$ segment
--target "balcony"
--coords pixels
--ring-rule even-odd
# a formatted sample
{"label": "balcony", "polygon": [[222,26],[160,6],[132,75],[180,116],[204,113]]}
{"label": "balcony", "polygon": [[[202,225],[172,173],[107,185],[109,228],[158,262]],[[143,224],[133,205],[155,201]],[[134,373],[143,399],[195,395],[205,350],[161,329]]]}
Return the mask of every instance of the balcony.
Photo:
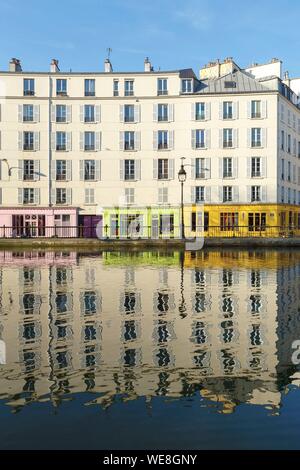
{"label": "balcony", "polygon": [[232,178],[233,176],[233,175],[232,171],[224,171],[223,174],[223,178]]}
{"label": "balcony", "polygon": [[259,171],[252,171],[251,173],[251,177],[253,178],[257,178],[262,176],[262,173]]}
{"label": "balcony", "polygon": [[158,143],[158,150],[168,150],[169,146],[168,148],[168,143]]}
{"label": "balcony", "polygon": [[31,122],[35,121],[33,120],[33,116],[31,115],[32,116],[28,115],[23,115],[23,122]]}
{"label": "balcony", "polygon": [[95,118],[92,116],[87,116],[84,118],[84,122],[87,123],[93,123],[95,122]]}
{"label": "balcony", "polygon": [[200,121],[206,120],[205,119],[205,113],[197,113],[195,116],[195,120]]}
{"label": "balcony", "polygon": [[202,170],[196,173],[196,179],[205,179],[206,177],[205,171],[203,170]]}
{"label": "balcony", "polygon": [[93,144],[87,144],[85,145],[84,146],[84,150],[87,151],[95,151],[95,145]]}
{"label": "balcony", "polygon": [[88,97],[94,97],[95,95],[95,91],[85,91],[85,96]]}
{"label": "balcony", "polygon": [[33,181],[34,179],[34,174],[32,173],[25,174],[24,172],[23,179],[25,181]]}
{"label": "balcony", "polygon": [[261,117],[261,112],[253,112],[251,115],[251,119],[261,119],[262,115]]}
{"label": "balcony", "polygon": [[257,141],[252,140],[251,143],[251,147],[253,148],[262,147],[262,142],[259,140],[255,140]]}
{"label": "balcony", "polygon": [[32,90],[24,90],[24,96],[34,96],[35,94],[36,93]]}
{"label": "balcony", "polygon": [[232,148],[233,146],[233,141],[231,140],[226,140],[224,141],[223,142],[223,148]]}
{"label": "balcony", "polygon": [[67,91],[57,91],[56,94],[58,96],[67,96]]}
{"label": "balcony", "polygon": [[59,174],[59,172],[56,176],[56,181],[66,181],[66,174]]}
{"label": "balcony", "polygon": [[34,146],[33,143],[29,143],[29,144],[24,143],[23,148],[24,151],[32,151],[34,150]]}
{"label": "balcony", "polygon": [[57,144],[56,147],[56,151],[66,151],[66,144]]}
{"label": "balcony", "polygon": [[66,117],[64,116],[56,116],[56,123],[66,123]]}
{"label": "balcony", "polygon": [[168,95],[168,90],[158,90],[157,93],[158,96]]}

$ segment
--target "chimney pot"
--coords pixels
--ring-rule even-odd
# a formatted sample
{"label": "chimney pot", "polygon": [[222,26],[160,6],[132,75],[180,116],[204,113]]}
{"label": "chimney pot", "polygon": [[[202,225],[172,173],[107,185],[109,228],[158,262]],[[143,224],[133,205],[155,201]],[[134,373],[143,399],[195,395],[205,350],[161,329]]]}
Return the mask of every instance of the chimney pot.
{"label": "chimney pot", "polygon": [[144,71],[147,72],[151,72],[153,69],[151,65],[151,63],[148,57],[146,57],[144,63]]}
{"label": "chimney pot", "polygon": [[50,66],[50,71],[51,73],[55,73],[60,72],[59,65],[58,67],[59,61],[55,59],[52,59]]}
{"label": "chimney pot", "polygon": [[21,72],[22,70],[21,63],[19,59],[13,58],[12,58],[9,64],[9,71],[12,72]]}
{"label": "chimney pot", "polygon": [[104,69],[105,73],[111,73],[113,70],[112,65],[109,59],[107,58],[105,61],[104,65]]}

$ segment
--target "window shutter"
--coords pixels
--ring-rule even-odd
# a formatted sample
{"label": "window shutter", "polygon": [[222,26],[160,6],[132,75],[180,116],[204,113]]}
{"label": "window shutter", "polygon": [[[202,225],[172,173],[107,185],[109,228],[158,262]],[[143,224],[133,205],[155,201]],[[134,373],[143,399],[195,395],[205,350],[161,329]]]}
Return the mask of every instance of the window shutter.
{"label": "window shutter", "polygon": [[101,122],[101,107],[100,105],[96,105],[95,108],[95,119],[97,123]]}
{"label": "window shutter", "polygon": [[119,110],[120,122],[124,122],[124,105],[120,105]]}
{"label": "window shutter", "polygon": [[67,188],[66,195],[67,204],[70,205],[72,204],[72,190],[71,188]]}
{"label": "window shutter", "polygon": [[136,123],[140,122],[140,105],[135,105],[134,108],[134,120]]}
{"label": "window shutter", "polygon": [[51,134],[51,147],[52,151],[55,151],[56,149],[56,134],[57,133],[53,132]]}
{"label": "window shutter", "polygon": [[80,151],[84,151],[84,132],[80,132]]}
{"label": "window shutter", "polygon": [[174,104],[169,104],[168,107],[168,119],[170,122],[174,121]]}
{"label": "window shutter", "polygon": [[247,147],[250,148],[251,148],[251,129],[248,128],[247,131]]}
{"label": "window shutter", "polygon": [[51,161],[51,180],[54,181],[56,180],[56,161]]}
{"label": "window shutter", "polygon": [[18,160],[18,179],[22,181],[23,179],[23,160]]}
{"label": "window shutter", "polygon": [[267,176],[267,159],[266,157],[262,157],[261,160],[261,168],[262,176],[265,177]]}
{"label": "window shutter", "polygon": [[223,120],[223,102],[220,102],[219,105],[219,119],[222,120]]}
{"label": "window shutter", "polygon": [[83,123],[84,123],[84,107],[82,104],[80,107],[80,122]]}
{"label": "window shutter", "polygon": [[101,179],[101,162],[100,160],[96,160],[95,165],[95,179],[98,181],[102,180]]}
{"label": "window shutter", "polygon": [[0,206],[2,203],[2,188],[0,188]]}
{"label": "window shutter", "polygon": [[121,151],[124,150],[124,132],[121,131],[119,135],[119,148]]}
{"label": "window shutter", "polygon": [[140,136],[141,134],[138,130],[136,133],[135,131],[134,138],[134,142],[135,150],[139,151],[140,149],[141,151],[141,141]]}
{"label": "window shutter", "polygon": [[23,190],[22,188],[18,188],[18,204],[21,204],[22,206],[23,202]]}
{"label": "window shutter", "polygon": [[247,118],[250,119],[251,119],[251,101],[248,101],[247,104]]}
{"label": "window shutter", "polygon": [[196,160],[195,158],[191,158],[191,178],[194,179],[195,179],[196,175]]}
{"label": "window shutter", "polygon": [[208,150],[211,146],[211,131],[212,130],[208,129],[206,130],[205,131],[205,146]]}
{"label": "window shutter", "polygon": [[18,105],[18,122],[23,122],[23,105]]}
{"label": "window shutter", "polygon": [[155,159],[153,161],[153,179],[156,179],[157,181],[158,177],[158,161],[159,160]]}
{"label": "window shutter", "polygon": [[85,162],[84,160],[80,160],[79,165],[80,163],[79,167],[80,171],[80,181],[84,181],[84,174],[85,166]]}
{"label": "window shutter", "polygon": [[234,119],[238,119],[239,117],[239,102],[234,102],[233,105],[233,117]]}
{"label": "window shutter", "polygon": [[72,119],[72,107],[71,105],[67,105],[66,108],[66,121],[69,123],[71,123]]}
{"label": "window shutter", "polygon": [[69,181],[73,180],[72,179],[72,162],[71,160],[67,160],[66,163],[66,179]]}
{"label": "window shutter", "polygon": [[174,148],[174,132],[173,130],[168,132],[168,140],[169,140],[168,144],[168,148],[171,150],[175,149]]}
{"label": "window shutter", "polygon": [[158,106],[159,105],[155,104],[153,106],[153,121],[156,122],[158,121]]}
{"label": "window shutter", "polygon": [[211,103],[206,103],[205,106],[205,118],[206,120],[210,120],[211,118]]}
{"label": "window shutter", "polygon": [[71,151],[72,149],[72,134],[71,132],[67,132],[66,135],[66,147],[67,151]]}
{"label": "window shutter", "polygon": [[209,187],[205,187],[205,202],[211,202],[211,188]]}
{"label": "window shutter", "polygon": [[263,147],[267,147],[267,129],[265,128],[263,128],[261,132],[262,132],[262,145]]}
{"label": "window shutter", "polygon": [[51,105],[51,122],[54,122],[52,123],[56,122],[56,107],[55,105]]}
{"label": "window shutter", "polygon": [[251,202],[251,186],[247,186],[247,202]]}
{"label": "window shutter", "polygon": [[124,180],[125,170],[125,162],[124,160],[120,160],[120,180],[122,181]]}
{"label": "window shutter", "polygon": [[223,179],[223,158],[219,158],[219,178]]}
{"label": "window shutter", "polygon": [[33,117],[35,123],[36,121],[36,123],[40,121],[40,106],[38,105],[34,105],[33,110]]}
{"label": "window shutter", "polygon": [[196,149],[196,130],[192,130],[191,133],[191,143],[192,149]]}
{"label": "window shutter", "polygon": [[56,190],[57,189],[53,188],[51,190],[51,204],[56,204]]}
{"label": "window shutter", "polygon": [[101,149],[101,132],[96,132],[95,135],[95,149],[96,151],[100,151]]}
{"label": "window shutter", "polygon": [[39,188],[35,188],[34,191],[34,203],[36,204],[40,204],[40,190]]}
{"label": "window shutter", "polygon": [[233,129],[233,145],[236,149],[238,146],[238,129]]}
{"label": "window shutter", "polygon": [[238,177],[238,159],[239,158],[235,157],[233,159],[233,177],[236,178]]}
{"label": "window shutter", "polygon": [[207,179],[211,178],[211,159],[209,158],[205,158],[205,162],[204,160],[205,166],[205,178]]}
{"label": "window shutter", "polygon": [[196,230],[198,231],[202,231],[203,229],[203,211],[198,211],[196,214],[196,225],[197,223]]}
{"label": "window shutter", "polygon": [[261,196],[262,202],[266,202],[267,200],[267,185],[266,187],[265,185],[261,187]]}
{"label": "window shutter", "polygon": [[263,118],[267,118],[267,102],[268,101],[264,100],[262,102],[262,116]]}
{"label": "window shutter", "polygon": [[158,133],[159,132],[155,131],[153,133],[153,150],[158,150]]}
{"label": "window shutter", "polygon": [[23,149],[23,132],[18,132],[18,147],[19,151],[22,151]]}
{"label": "window shutter", "polygon": [[140,180],[141,178],[141,160],[135,160],[135,179]]}
{"label": "window shutter", "polygon": [[196,188],[197,187],[193,186],[191,188],[191,203],[193,203],[193,205],[196,201]]}
{"label": "window shutter", "polygon": [[247,157],[247,178],[251,178],[251,169],[252,159],[251,157]]}
{"label": "window shutter", "polygon": [[40,162],[39,160],[35,160],[34,163],[34,180],[36,180],[36,181],[40,180]]}
{"label": "window shutter", "polygon": [[196,116],[196,103],[191,103],[191,120],[194,121]]}
{"label": "window shutter", "polygon": [[170,159],[169,162],[169,179],[174,179],[174,159]]}
{"label": "window shutter", "polygon": [[218,189],[219,189],[218,193],[219,191],[219,202],[223,202],[223,187],[221,186],[220,185]]}
{"label": "window shutter", "polygon": [[38,132],[34,132],[34,150],[37,151],[40,149],[40,133]]}
{"label": "window shutter", "polygon": [[239,187],[237,186],[233,186],[233,200],[234,202],[238,202],[239,200]]}
{"label": "window shutter", "polygon": [[220,129],[219,132],[219,148],[223,148],[223,129]]}

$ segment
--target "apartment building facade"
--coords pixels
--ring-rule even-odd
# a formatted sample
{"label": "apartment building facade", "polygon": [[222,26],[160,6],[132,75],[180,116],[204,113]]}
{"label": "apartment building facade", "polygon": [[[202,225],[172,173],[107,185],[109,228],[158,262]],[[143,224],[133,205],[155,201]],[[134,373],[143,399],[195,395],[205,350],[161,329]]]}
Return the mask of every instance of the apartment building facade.
{"label": "apartment building facade", "polygon": [[56,235],[64,228],[80,226],[80,232],[72,230],[72,236],[95,236],[95,225],[99,224],[98,234],[112,237],[128,235],[128,226],[134,221],[139,236],[159,236],[164,229],[164,218],[169,220],[167,235],[177,235],[180,222],[180,189],[177,175],[183,158],[187,176],[184,188],[185,221],[188,236],[196,235],[201,226],[208,235],[210,227],[218,227],[216,234],[223,234],[240,226],[259,234],[266,233],[266,227],[290,227],[296,231],[300,226],[300,110],[298,106],[298,82],[282,76],[281,62],[277,61],[243,70],[230,58],[221,63],[210,63],[200,71],[199,79],[191,69],[172,71],[154,71],[146,58],[143,72],[113,73],[110,61],[106,60],[104,73],[65,73],[60,71],[56,60],[52,60],[50,72],[33,73],[22,71],[20,61],[12,59],[9,72],[0,72],[0,133],[1,137],[0,158],[0,230],[2,236],[23,236],[24,232],[33,236],[48,236],[47,228],[57,227]]}

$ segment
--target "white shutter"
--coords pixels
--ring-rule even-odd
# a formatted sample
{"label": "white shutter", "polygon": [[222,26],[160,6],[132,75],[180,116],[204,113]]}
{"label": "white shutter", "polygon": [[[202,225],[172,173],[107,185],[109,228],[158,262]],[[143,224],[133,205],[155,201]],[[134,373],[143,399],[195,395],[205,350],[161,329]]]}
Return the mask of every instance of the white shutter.
{"label": "white shutter", "polygon": [[72,149],[72,134],[71,132],[67,132],[66,135],[66,149],[67,151],[71,151]]}
{"label": "white shutter", "polygon": [[38,205],[40,204],[40,190],[39,188],[35,188],[34,191],[34,203]]}
{"label": "white shutter", "polygon": [[191,103],[191,120],[194,121],[196,116],[196,103]]}
{"label": "white shutter", "polygon": [[136,180],[140,180],[141,178],[141,160],[135,160],[135,178]]}
{"label": "white shutter", "polygon": [[238,129],[233,129],[233,145],[236,149],[238,146]]}
{"label": "white shutter", "polygon": [[267,200],[267,185],[266,187],[265,185],[261,187],[261,198],[262,202],[266,202]]}
{"label": "white shutter", "polygon": [[195,158],[191,158],[191,178],[194,179],[195,179],[196,175],[196,160]]}
{"label": "white shutter", "polygon": [[261,171],[262,177],[266,177],[267,175],[267,159],[266,157],[262,157],[261,160]]}
{"label": "white shutter", "polygon": [[23,160],[18,160],[18,179],[22,181],[23,179]]}
{"label": "white shutter", "polygon": [[219,105],[219,119],[222,120],[223,120],[223,102],[220,102]]}
{"label": "white shutter", "polygon": [[211,131],[212,130],[208,129],[206,130],[205,131],[205,146],[208,150],[211,146]]}
{"label": "white shutter", "polygon": [[219,160],[219,178],[223,179],[223,158],[220,157]]}
{"label": "white shutter", "polygon": [[205,202],[211,202],[211,188],[209,187],[205,187]]}
{"label": "white shutter", "polygon": [[140,122],[140,105],[135,105],[134,108],[134,120],[136,123]]}
{"label": "white shutter", "polygon": [[168,119],[170,122],[174,121],[174,104],[169,104],[168,107]]}
{"label": "white shutter", "polygon": [[121,151],[124,150],[124,133],[122,130],[119,135],[119,148]]}
{"label": "white shutter", "polygon": [[53,188],[51,190],[51,204],[56,204],[56,190],[57,189]]}
{"label": "white shutter", "polygon": [[95,149],[96,151],[100,151],[101,149],[101,132],[96,132],[95,135]]}
{"label": "white shutter", "polygon": [[22,206],[23,202],[23,188],[18,188],[18,204],[21,204]]}
{"label": "white shutter", "polygon": [[197,187],[193,186],[191,188],[191,203],[193,203],[194,204],[196,200],[196,188]]}
{"label": "white shutter", "polygon": [[251,173],[252,159],[251,157],[247,157],[247,178],[251,178]]}
{"label": "white shutter", "polygon": [[159,160],[155,159],[153,161],[153,179],[156,179],[157,181],[158,177],[158,161]]}
{"label": "white shutter", "polygon": [[84,181],[85,165],[85,160],[80,160],[79,163],[80,181]]}
{"label": "white shutter", "polygon": [[233,117],[234,119],[238,119],[239,117],[239,102],[234,102],[233,105]]}
{"label": "white shutter", "polygon": [[66,193],[66,195],[67,205],[71,205],[72,203],[72,190],[71,188],[67,188]]}
{"label": "white shutter", "polygon": [[67,160],[66,163],[66,179],[69,181],[73,180],[72,179],[72,162],[71,160]]}
{"label": "white shutter", "polygon": [[125,162],[124,160],[120,160],[120,180],[123,181],[125,177]]}
{"label": "white shutter", "polygon": [[211,178],[211,159],[209,158],[205,158],[205,162],[204,160],[205,166],[205,178],[207,179]]}
{"label": "white shutter", "polygon": [[23,149],[23,132],[18,132],[18,147],[19,151],[22,151]]}
{"label": "white shutter", "polygon": [[155,131],[153,133],[153,150],[158,150],[158,133],[159,132]]}
{"label": "white shutter", "polygon": [[205,106],[205,118],[206,120],[210,120],[211,118],[211,103],[206,103]]}
{"label": "white shutter", "polygon": [[101,162],[100,160],[96,160],[95,163],[95,179],[98,181],[102,180],[101,179]]}
{"label": "white shutter", "polygon": [[223,148],[223,129],[220,129],[219,132],[219,148]]}
{"label": "white shutter", "polygon": [[40,149],[40,133],[38,132],[34,132],[34,150],[37,151]]}
{"label": "white shutter", "polygon": [[51,180],[54,181],[56,180],[56,161],[51,161]]}
{"label": "white shutter", "polygon": [[40,180],[40,162],[39,160],[35,160],[34,163],[34,180],[36,181]]}
{"label": "white shutter", "polygon": [[84,151],[84,132],[80,132],[80,151]]}
{"label": "white shutter", "polygon": [[247,131],[247,147],[250,148],[251,148],[251,129],[248,128]]}
{"label": "white shutter", "polygon": [[263,147],[267,147],[267,130],[268,129],[264,128],[261,130],[262,134],[262,145]]}
{"label": "white shutter", "polygon": [[36,121],[36,123],[40,121],[40,106],[38,105],[34,105],[33,108],[33,119],[35,123]]}
{"label": "white shutter", "polygon": [[55,105],[51,105],[51,121],[52,123],[56,122],[56,107]]}
{"label": "white shutter", "polygon": [[168,148],[171,150],[175,149],[174,148],[174,131],[172,130],[173,131],[168,131]]}
{"label": "white shutter", "polygon": [[57,133],[53,132],[51,134],[51,147],[52,151],[55,151],[56,149],[56,134]]}
{"label": "white shutter", "polygon": [[23,122],[23,105],[18,105],[18,122]]}
{"label": "white shutter", "polygon": [[156,122],[158,121],[158,106],[159,105],[155,104],[153,106],[153,121]]}
{"label": "white shutter", "polygon": [[141,148],[141,137],[140,139],[141,133],[138,131],[137,130],[134,134],[134,142],[135,150],[139,151]]}
{"label": "white shutter", "polygon": [[251,101],[248,101],[247,104],[247,118],[250,119],[251,119]]}
{"label": "white shutter", "polygon": [[84,123],[84,105],[81,105],[80,108],[80,122],[83,123]]}
{"label": "white shutter", "polygon": [[95,108],[95,120],[97,123],[101,122],[101,107],[100,105],[96,105]]}
{"label": "white shutter", "polygon": [[251,186],[247,186],[247,202],[251,202]]}
{"label": "white shutter", "polygon": [[220,185],[218,189],[219,197],[219,202],[223,202],[223,187],[221,186]]}
{"label": "white shutter", "polygon": [[119,112],[120,122],[124,122],[124,105],[120,105],[119,108]]}
{"label": "white shutter", "polygon": [[174,159],[170,159],[169,162],[169,179],[174,179]]}
{"label": "white shutter", "polygon": [[71,105],[67,105],[66,108],[66,121],[67,123],[71,123],[72,121],[72,107]]}
{"label": "white shutter", "polygon": [[262,118],[267,118],[267,102],[268,101],[264,100],[262,102]]}
{"label": "white shutter", "polygon": [[233,177],[236,178],[238,177],[238,159],[239,158],[235,157],[233,159]]}
{"label": "white shutter", "polygon": [[192,130],[191,133],[191,143],[192,149],[196,149],[196,130]]}
{"label": "white shutter", "polygon": [[237,186],[233,186],[233,202],[238,202],[239,200],[239,187]]}

